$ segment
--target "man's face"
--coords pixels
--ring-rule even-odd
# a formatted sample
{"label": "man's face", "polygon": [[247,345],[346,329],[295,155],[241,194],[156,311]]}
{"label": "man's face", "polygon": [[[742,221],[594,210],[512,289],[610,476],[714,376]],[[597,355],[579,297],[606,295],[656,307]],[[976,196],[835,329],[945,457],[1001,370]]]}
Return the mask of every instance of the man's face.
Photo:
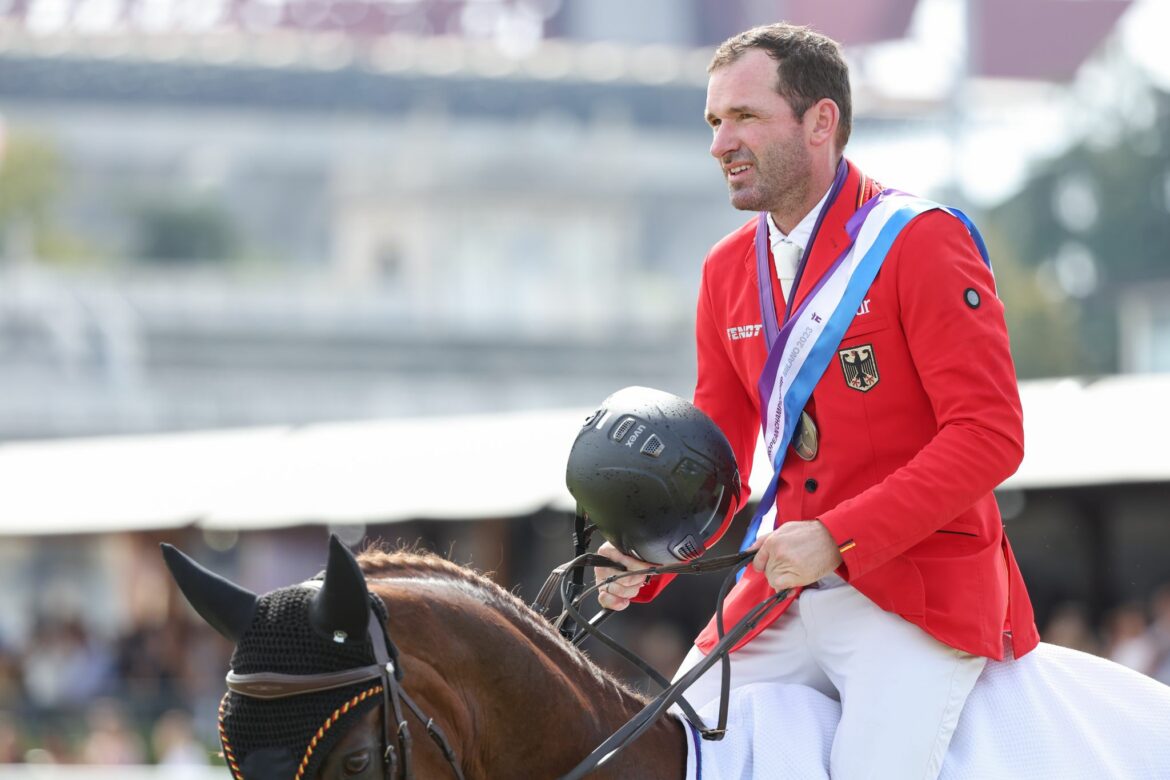
{"label": "man's face", "polygon": [[731,203],[736,209],[756,211],[782,211],[786,202],[800,202],[806,188],[812,163],[801,121],[784,98],[776,92],[777,64],[765,51],[754,48],[738,60],[713,72],[710,77],[707,94],[706,117],[714,135],[710,152],[720,163],[727,181]]}

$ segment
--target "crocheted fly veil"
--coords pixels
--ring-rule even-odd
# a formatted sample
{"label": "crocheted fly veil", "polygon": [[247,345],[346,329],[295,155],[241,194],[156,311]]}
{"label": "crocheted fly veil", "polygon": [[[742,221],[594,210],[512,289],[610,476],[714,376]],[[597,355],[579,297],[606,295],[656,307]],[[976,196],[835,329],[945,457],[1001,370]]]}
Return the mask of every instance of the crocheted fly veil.
{"label": "crocheted fly veil", "polygon": [[[381,703],[382,683],[377,680],[366,680],[346,687],[278,699],[260,699],[229,691],[222,700],[219,716],[220,735],[225,756],[243,769],[242,780],[310,777],[351,720]],[[370,639],[365,633],[340,643],[317,632],[308,619],[308,611],[317,588],[294,586],[275,591],[259,598],[252,626],[240,639],[230,661],[232,670],[238,674],[269,672],[298,675],[320,674],[373,665],[376,661]],[[252,755],[264,755],[263,763],[280,764],[281,773],[257,773],[258,761],[248,762]],[[387,616],[379,598],[372,600],[383,624]]]}
{"label": "crocheted fly veil", "polygon": [[[164,557],[185,596],[205,620],[236,644],[231,660],[231,677],[260,674],[308,676],[347,671],[377,664],[369,632],[371,608],[379,626],[384,626],[388,615],[382,600],[369,595],[352,556],[335,540],[331,545],[329,566],[323,576],[258,597],[199,566],[177,550],[164,544]],[[219,731],[224,754],[234,780],[297,780],[312,777],[344,731],[366,712],[382,703],[383,683],[378,678],[362,680],[341,687],[274,698],[263,698],[230,690],[223,697],[219,711]],[[335,568],[353,568],[335,575]]]}

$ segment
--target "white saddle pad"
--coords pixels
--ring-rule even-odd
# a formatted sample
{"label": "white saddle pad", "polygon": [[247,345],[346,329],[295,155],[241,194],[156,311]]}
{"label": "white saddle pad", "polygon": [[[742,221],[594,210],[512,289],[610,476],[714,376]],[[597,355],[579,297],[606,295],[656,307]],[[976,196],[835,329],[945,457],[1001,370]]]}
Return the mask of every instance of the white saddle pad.
{"label": "white saddle pad", "polygon": [[[1098,780],[1102,778],[1170,778],[1170,688],[1122,666],[1081,652],[1043,643],[1019,661],[988,663],[965,705],[940,776],[945,780],[983,780],[995,778]],[[728,733],[722,741],[697,740],[688,725],[687,780],[764,780],[828,778],[829,755],[840,710],[839,703],[806,686],[759,683],[736,689],[731,696]],[[716,722],[718,701],[699,711],[708,723]]]}

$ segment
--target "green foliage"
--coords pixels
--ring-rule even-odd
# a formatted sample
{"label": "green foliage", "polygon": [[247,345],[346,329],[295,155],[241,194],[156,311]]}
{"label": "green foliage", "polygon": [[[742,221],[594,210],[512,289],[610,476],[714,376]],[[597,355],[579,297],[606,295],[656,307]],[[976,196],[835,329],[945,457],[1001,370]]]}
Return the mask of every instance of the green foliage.
{"label": "green foliage", "polygon": [[1078,313],[1075,309],[1064,306],[1044,291],[1034,271],[1026,266],[1013,250],[1013,244],[998,234],[994,225],[982,231],[991,251],[998,293],[1003,301],[1017,375],[1021,379],[1077,374],[1084,362],[1080,343],[1076,336],[1078,325]]}
{"label": "green foliage", "polygon": [[90,250],[74,236],[59,228],[55,221],[57,201],[64,191],[62,163],[54,147],[45,141],[20,134],[12,134],[6,138],[4,152],[0,162],[0,259],[9,253],[17,253],[20,259],[35,259],[54,262],[73,261],[88,258]]}
{"label": "green foliage", "polygon": [[52,202],[59,191],[60,164],[57,155],[50,145],[37,140],[16,135],[7,139],[3,158],[0,162],[0,229],[8,226],[18,219],[40,224],[46,223]]}
{"label": "green foliage", "polygon": [[[1103,264],[1103,277],[1110,286],[1167,277],[1167,248],[1170,244],[1170,220],[1165,191],[1167,174],[1170,169],[1170,144],[1162,143],[1154,150],[1129,143],[1123,143],[1107,150],[1093,151],[1082,144],[1051,163],[1031,181],[1025,190],[993,211],[991,218],[1018,248],[1025,263],[1035,266],[1052,257],[1063,242],[1073,240],[1083,243]],[[1058,219],[1053,203],[1061,180],[1073,173],[1091,182],[1099,214],[1090,225],[1071,230]],[[1169,120],[1163,132],[1170,135]]]}
{"label": "green foliage", "polygon": [[[1021,192],[992,211],[983,220],[1009,318],[1020,376],[1111,373],[1118,369],[1118,301],[1126,289],[1170,276],[1170,95],[1158,94],[1155,126],[1123,132],[1118,143],[1104,148],[1084,142],[1044,166]],[[1062,289],[1055,273],[1062,250],[1071,245],[1085,249],[1092,258],[1096,273],[1096,286],[1080,291]],[[1068,207],[1068,190],[1075,190],[1079,207]]]}

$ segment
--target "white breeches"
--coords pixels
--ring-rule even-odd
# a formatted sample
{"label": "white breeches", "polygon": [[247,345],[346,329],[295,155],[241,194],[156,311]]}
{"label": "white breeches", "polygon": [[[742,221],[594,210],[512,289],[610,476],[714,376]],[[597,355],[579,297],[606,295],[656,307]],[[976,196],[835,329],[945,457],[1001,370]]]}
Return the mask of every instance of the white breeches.
{"label": "white breeches", "polygon": [[[814,587],[806,588],[788,610],[748,644],[731,655],[731,687],[763,681],[806,684],[842,703],[842,713],[831,750],[830,773],[835,780],[936,779],[964,704],[987,660],[949,647],[897,615],[885,611],[833,574]],[[720,665],[716,663],[686,692],[685,697],[697,710],[720,695]],[[700,661],[704,654],[693,647],[676,674],[676,679]],[[785,729],[785,719],[799,714],[776,712],[776,729]]]}

